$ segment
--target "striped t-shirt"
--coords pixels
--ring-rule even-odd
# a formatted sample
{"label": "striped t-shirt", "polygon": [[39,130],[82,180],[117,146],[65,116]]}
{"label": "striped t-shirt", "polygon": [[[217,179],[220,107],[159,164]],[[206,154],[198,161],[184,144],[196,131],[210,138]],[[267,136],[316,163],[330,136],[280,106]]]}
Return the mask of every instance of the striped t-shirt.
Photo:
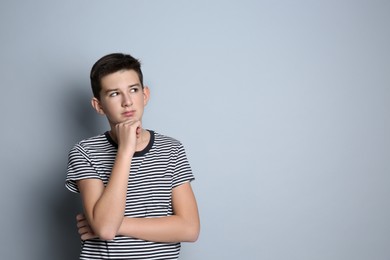
{"label": "striped t-shirt", "polygon": [[[171,199],[172,189],[184,183],[194,180],[192,172],[183,146],[179,141],[149,130],[151,139],[145,149],[134,154],[132,161],[128,184],[125,214],[126,217],[143,218],[169,216],[173,214]],[[107,132],[103,134],[78,142],[70,151],[69,155],[67,176],[65,185],[71,192],[79,192],[76,181],[90,178],[99,179],[107,185],[115,159],[118,147]],[[180,243],[157,243],[124,236],[117,236],[112,240],[106,241],[95,239],[83,241],[80,259],[140,259],[159,260],[178,259],[180,248]]]}

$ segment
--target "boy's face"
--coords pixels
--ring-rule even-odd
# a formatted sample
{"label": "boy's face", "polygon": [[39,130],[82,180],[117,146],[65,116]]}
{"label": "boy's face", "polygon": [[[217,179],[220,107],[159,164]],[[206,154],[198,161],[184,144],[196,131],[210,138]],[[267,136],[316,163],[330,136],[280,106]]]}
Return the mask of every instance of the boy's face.
{"label": "boy's face", "polygon": [[134,70],[123,70],[104,76],[101,80],[100,100],[93,98],[92,101],[92,105],[97,112],[106,116],[112,129],[114,129],[115,125],[122,122],[136,120],[142,121],[143,111],[149,99],[150,93],[147,87],[142,88],[138,75]]}

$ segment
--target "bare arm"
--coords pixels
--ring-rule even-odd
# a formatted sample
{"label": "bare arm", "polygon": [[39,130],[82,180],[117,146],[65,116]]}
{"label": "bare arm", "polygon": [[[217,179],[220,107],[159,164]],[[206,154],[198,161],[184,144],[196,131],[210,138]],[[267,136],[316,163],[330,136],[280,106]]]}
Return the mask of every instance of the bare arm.
{"label": "bare arm", "polygon": [[110,178],[108,184],[104,188],[103,181],[96,179],[89,179],[81,180],[77,182],[81,195],[83,203],[85,216],[93,232],[102,240],[109,240],[114,238],[118,231],[122,222],[126,204],[126,199],[127,187],[132,157],[135,151],[137,130],[140,126],[140,122],[128,122],[117,125],[116,132],[118,140],[118,150]]}
{"label": "bare arm", "polygon": [[197,240],[200,230],[200,223],[197,205],[195,197],[191,187],[190,183],[185,183],[173,189],[172,194],[172,204],[174,212],[173,216],[153,218],[124,218],[117,234],[131,237],[135,237],[140,239],[157,242],[193,242]]}
{"label": "bare arm", "polygon": [[[157,242],[193,242],[197,240],[200,230],[200,223],[197,205],[190,183],[186,183],[173,189],[172,200],[174,212],[173,216],[154,218],[133,218],[125,217],[118,231],[118,235],[122,235]],[[82,214],[77,215],[79,234],[81,235],[81,239],[85,240],[97,237],[89,226],[88,222]]]}

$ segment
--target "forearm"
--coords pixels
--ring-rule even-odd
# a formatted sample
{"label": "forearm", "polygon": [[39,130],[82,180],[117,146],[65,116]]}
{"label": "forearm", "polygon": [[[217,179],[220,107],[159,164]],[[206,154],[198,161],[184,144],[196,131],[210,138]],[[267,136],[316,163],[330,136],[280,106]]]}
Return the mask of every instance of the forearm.
{"label": "forearm", "polygon": [[149,218],[134,218],[124,217],[117,234],[157,242],[193,242],[197,240],[200,229],[200,223],[197,205],[190,183],[186,183],[177,187],[172,190],[172,203],[174,215],[172,216]]}
{"label": "forearm", "polygon": [[100,196],[92,208],[85,209],[90,224],[95,233],[102,239],[112,239],[117,232],[122,222],[126,204],[127,187],[130,169],[130,159],[120,155],[118,155],[113,167],[111,175],[108,184],[102,191]]}
{"label": "forearm", "polygon": [[189,220],[182,217],[173,215],[175,216],[171,216],[154,218],[134,218],[124,217],[117,234],[156,242],[193,242],[197,240],[199,233],[199,223],[197,219]]}
{"label": "forearm", "polygon": [[[196,201],[190,183],[185,183],[173,189],[172,194],[172,203],[174,215],[170,216],[149,218],[134,218],[121,216],[118,228],[114,229],[111,228],[109,236],[103,236],[96,227],[92,227],[93,224],[90,220],[84,221],[82,217],[78,220],[80,225],[78,225],[80,234],[86,239],[95,237],[95,234],[104,240],[112,239],[117,235],[121,235],[150,241],[157,242],[193,242],[197,240],[200,230],[200,220]],[[112,216],[108,210],[104,212],[109,214],[105,216]],[[91,226],[93,232],[87,227]]]}

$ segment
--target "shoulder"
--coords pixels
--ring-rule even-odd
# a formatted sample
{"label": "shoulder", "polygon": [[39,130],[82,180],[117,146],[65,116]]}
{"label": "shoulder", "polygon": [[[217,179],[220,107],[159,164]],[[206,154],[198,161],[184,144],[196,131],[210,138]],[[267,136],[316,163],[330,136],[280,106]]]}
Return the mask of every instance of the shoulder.
{"label": "shoulder", "polygon": [[154,132],[154,137],[156,146],[157,145],[162,145],[178,147],[183,145],[182,144],[178,139],[173,138],[173,137],[158,133],[159,132]]}
{"label": "shoulder", "polygon": [[107,139],[105,134],[102,134],[98,135],[81,140],[74,145],[71,150],[72,151],[76,151],[74,150],[81,151],[79,150],[83,151],[99,149],[99,147],[103,147],[109,145],[109,143]]}
{"label": "shoulder", "polygon": [[76,145],[88,146],[89,145],[95,145],[101,143],[106,143],[107,141],[106,134],[98,134],[100,135],[93,136],[82,140],[77,143]]}

